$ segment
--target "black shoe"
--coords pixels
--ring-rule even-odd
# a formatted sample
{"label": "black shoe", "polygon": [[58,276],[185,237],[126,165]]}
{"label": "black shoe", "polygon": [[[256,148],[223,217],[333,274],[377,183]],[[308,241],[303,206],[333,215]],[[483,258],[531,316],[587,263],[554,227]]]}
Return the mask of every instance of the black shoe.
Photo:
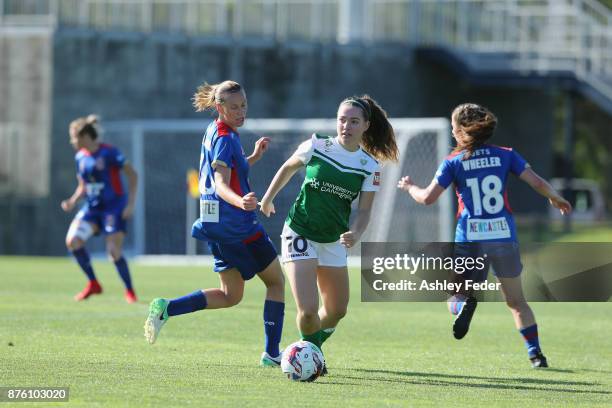
{"label": "black shoe", "polygon": [[540,352],[538,352],[534,357],[530,357],[530,360],[533,368],[547,368],[548,366],[546,357]]}
{"label": "black shoe", "polygon": [[477,306],[477,300],[473,297],[468,297],[462,309],[456,318],[453,324],[453,334],[456,339],[462,339],[467,333],[469,329],[469,326],[476,308]]}
{"label": "black shoe", "polygon": [[320,375],[322,377],[328,374],[327,366],[325,365],[324,364],[322,371]]}

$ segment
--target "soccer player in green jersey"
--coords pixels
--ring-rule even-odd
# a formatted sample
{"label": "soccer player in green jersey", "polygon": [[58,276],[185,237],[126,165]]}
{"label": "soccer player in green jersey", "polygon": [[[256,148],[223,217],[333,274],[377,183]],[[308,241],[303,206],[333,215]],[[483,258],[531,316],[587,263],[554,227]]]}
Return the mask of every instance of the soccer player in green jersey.
{"label": "soccer player in green jersey", "polygon": [[[347,264],[347,249],[355,245],[368,225],[373,200],[380,183],[380,168],[377,160],[397,160],[398,152],[393,129],[387,118],[386,112],[368,95],[344,99],[339,106],[337,114],[337,136],[326,136],[315,134],[300,145],[296,151],[279,169],[261,201],[261,211],[268,217],[275,212],[273,201],[278,193],[298,170],[305,166],[306,175],[299,194],[286,219],[282,235],[282,248],[281,255],[297,306],[297,324],[303,339],[319,346],[332,334],[338,323],[346,314],[349,297],[349,282]],[[349,219],[352,203],[358,196],[359,200],[356,216],[349,228]],[[323,305],[319,309],[319,292]]]}

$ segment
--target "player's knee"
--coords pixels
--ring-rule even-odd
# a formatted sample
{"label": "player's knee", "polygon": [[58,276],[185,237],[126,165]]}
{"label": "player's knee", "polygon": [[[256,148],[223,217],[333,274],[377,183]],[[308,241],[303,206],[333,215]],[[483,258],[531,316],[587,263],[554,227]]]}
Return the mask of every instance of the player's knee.
{"label": "player's knee", "polygon": [[88,222],[82,221],[73,221],[67,233],[66,238],[66,245],[68,249],[73,251],[82,247],[85,243],[94,233],[94,228]]}
{"label": "player's knee", "polygon": [[227,307],[231,307],[236,305],[240,303],[243,297],[243,292],[241,291],[230,291],[225,293],[225,295]]}
{"label": "player's knee", "polygon": [[276,286],[284,290],[285,286],[285,278],[282,272],[281,272],[278,277],[277,283]]}
{"label": "player's knee", "polygon": [[316,308],[307,308],[298,311],[298,317],[301,322],[305,324],[309,324],[314,323],[319,319],[318,312]]}
{"label": "player's knee", "polygon": [[284,293],[285,283],[284,277],[281,273],[280,275],[271,280],[267,282],[266,286],[269,291],[279,292],[280,293]]}
{"label": "player's knee", "polygon": [[67,237],[65,242],[68,250],[73,251],[77,250],[83,247],[84,243],[82,240],[77,237]]}
{"label": "player's knee", "polygon": [[527,302],[523,299],[507,299],[506,302],[507,306],[512,310],[516,312],[520,312],[524,310],[528,307]]}
{"label": "player's knee", "polygon": [[[285,283],[285,279],[281,268],[279,263],[275,260],[265,271],[267,276],[263,279],[265,284],[268,289],[275,288],[284,288]],[[268,273],[271,269],[274,273]]]}
{"label": "player's knee", "polygon": [[122,254],[121,249],[117,248],[113,246],[109,246],[108,248],[107,246],[107,255],[109,259],[113,262],[117,262],[121,258]]}
{"label": "player's knee", "polygon": [[345,317],[347,312],[347,307],[348,306],[345,305],[341,306],[337,306],[332,310],[328,312],[329,316],[334,318],[337,320],[339,320]]}

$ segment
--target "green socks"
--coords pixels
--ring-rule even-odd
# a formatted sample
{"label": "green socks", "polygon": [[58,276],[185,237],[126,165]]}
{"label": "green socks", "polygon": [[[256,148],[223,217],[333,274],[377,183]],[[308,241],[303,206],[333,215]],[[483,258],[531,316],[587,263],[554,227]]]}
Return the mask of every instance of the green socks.
{"label": "green socks", "polygon": [[326,328],[328,329],[323,329],[319,331],[321,340],[321,343],[323,343],[334,333],[335,329],[336,328]]}
{"label": "green socks", "polygon": [[335,332],[335,328],[330,328],[326,329],[322,329],[312,334],[307,334],[301,333],[302,340],[310,342],[314,344],[320,348],[325,341]]}
{"label": "green socks", "polygon": [[316,332],[311,334],[307,334],[301,333],[302,340],[310,342],[314,344],[318,347],[320,348],[322,343],[321,339],[320,330]]}

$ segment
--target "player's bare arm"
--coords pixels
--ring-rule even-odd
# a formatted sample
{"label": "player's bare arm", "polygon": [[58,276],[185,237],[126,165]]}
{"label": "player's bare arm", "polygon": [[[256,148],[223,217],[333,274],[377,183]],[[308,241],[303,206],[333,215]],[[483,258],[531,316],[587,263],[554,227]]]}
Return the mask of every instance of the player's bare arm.
{"label": "player's bare arm", "polygon": [[275,212],[273,201],[278,193],[289,181],[293,176],[304,164],[299,158],[292,156],[285,162],[277,172],[274,177],[264,196],[261,201],[261,206],[260,210],[264,215],[268,217]]}
{"label": "player's bare arm", "polygon": [[348,231],[340,235],[340,243],[347,248],[353,247],[360,239],[363,233],[369,224],[375,193],[374,191],[364,191],[360,193],[358,207],[356,211],[356,216]]}
{"label": "player's bare arm", "polygon": [[85,195],[85,189],[84,182],[81,178],[77,176],[78,183],[73,195],[69,198],[61,202],[61,208],[66,212],[71,211],[76,205],[79,199]]}
{"label": "player's bare arm", "polygon": [[444,188],[437,183],[434,178],[428,187],[422,188],[414,184],[410,176],[403,176],[398,182],[397,187],[411,195],[414,200],[419,204],[430,205],[436,202],[440,195],[444,192]]}
{"label": "player's bare arm", "polygon": [[560,195],[546,180],[541,177],[528,166],[520,175],[520,179],[524,181],[532,187],[536,191],[543,196],[549,199],[549,202],[556,208],[560,210],[561,214],[566,215],[572,212],[572,205]]}
{"label": "player's bare arm", "polygon": [[122,217],[125,219],[128,219],[132,217],[134,211],[136,199],[137,186],[138,182],[138,177],[137,173],[133,167],[128,161],[124,165],[123,169],[127,177],[129,194],[128,195],[128,203],[122,213]]}
{"label": "player's bare arm", "polygon": [[215,175],[214,175],[217,191],[217,193],[222,199],[231,204],[246,211],[254,211],[257,207],[257,198],[254,192],[250,192],[242,197],[234,192],[229,185],[231,177],[231,169],[221,164],[218,164],[215,169]]}
{"label": "player's bare arm", "polygon": [[266,137],[260,137],[255,143],[254,151],[247,159],[249,166],[251,166],[261,159],[263,155],[267,150],[270,142],[270,138]]}

